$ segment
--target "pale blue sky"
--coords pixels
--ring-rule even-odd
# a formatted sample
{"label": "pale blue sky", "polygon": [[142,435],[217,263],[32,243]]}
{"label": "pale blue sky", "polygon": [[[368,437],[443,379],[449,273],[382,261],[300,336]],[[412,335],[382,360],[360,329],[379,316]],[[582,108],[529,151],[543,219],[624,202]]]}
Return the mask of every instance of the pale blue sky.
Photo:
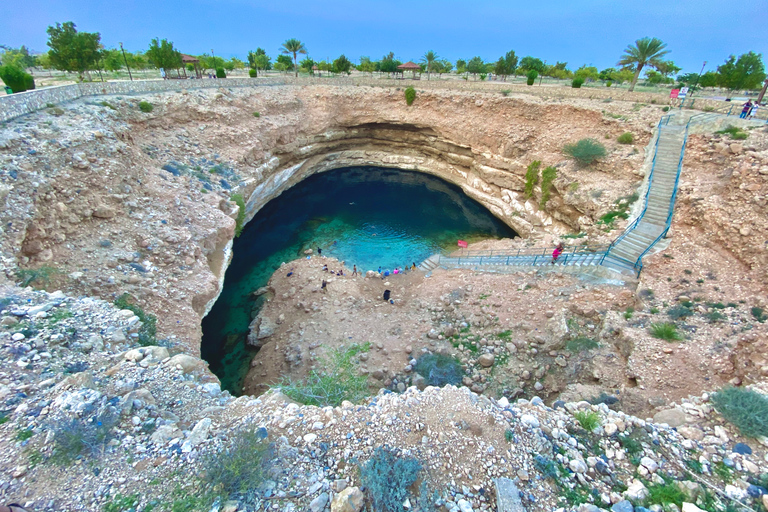
{"label": "pale blue sky", "polygon": [[263,46],[274,59],[283,41],[294,36],[304,42],[314,60],[338,57],[342,52],[355,61],[366,54],[375,60],[392,50],[400,60],[417,60],[428,50],[434,50],[439,56],[453,61],[478,55],[487,60],[495,60],[511,48],[520,56],[533,55],[549,62],[566,61],[572,70],[586,63],[602,68],[614,66],[626,45],[643,36],[658,37],[667,43],[671,58],[686,71],[697,72],[706,59],[710,70],[731,55],[752,51],[768,53],[768,0],[721,1],[717,0],[543,0],[539,1],[379,0],[278,1],[246,0],[128,0],[121,2],[109,0],[8,0],[0,2],[0,44],[17,47],[23,44],[36,51],[47,51],[45,28],[57,22],[74,21],[79,30],[101,32],[103,44],[111,48],[122,40],[127,50],[145,50],[152,37],[168,38],[184,53],[197,54],[214,50],[217,56],[245,58],[247,51]]}

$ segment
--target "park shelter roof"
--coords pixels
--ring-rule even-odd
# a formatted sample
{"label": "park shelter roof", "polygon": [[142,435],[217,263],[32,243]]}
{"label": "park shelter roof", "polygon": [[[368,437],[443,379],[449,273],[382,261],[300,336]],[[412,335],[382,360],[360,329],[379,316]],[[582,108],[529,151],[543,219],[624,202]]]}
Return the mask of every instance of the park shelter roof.
{"label": "park shelter roof", "polygon": [[185,63],[196,63],[200,61],[196,57],[185,54],[182,54],[182,62]]}
{"label": "park shelter roof", "polygon": [[412,62],[413,61],[409,61],[405,63],[398,66],[398,69],[403,70],[419,70],[421,69],[419,65]]}

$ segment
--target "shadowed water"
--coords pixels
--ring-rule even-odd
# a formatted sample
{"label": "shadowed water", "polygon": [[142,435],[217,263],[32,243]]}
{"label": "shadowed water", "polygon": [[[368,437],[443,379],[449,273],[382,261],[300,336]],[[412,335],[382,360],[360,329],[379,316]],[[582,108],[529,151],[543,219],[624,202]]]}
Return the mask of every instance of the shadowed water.
{"label": "shadowed water", "polygon": [[436,252],[455,247],[459,239],[470,241],[491,238],[507,238],[516,236],[515,232],[455,186],[434,177],[420,173],[380,168],[365,167],[342,169],[315,175],[301,182],[264,206],[234,242],[232,263],[227,271],[222,294],[203,323],[202,355],[222,382],[222,387],[238,395],[255,351],[244,343],[252,316],[261,305],[251,297],[252,292],[265,285],[280,264],[303,256],[304,249],[322,247],[323,254],[345,261],[348,268],[357,265],[359,271],[396,268],[420,262]]}

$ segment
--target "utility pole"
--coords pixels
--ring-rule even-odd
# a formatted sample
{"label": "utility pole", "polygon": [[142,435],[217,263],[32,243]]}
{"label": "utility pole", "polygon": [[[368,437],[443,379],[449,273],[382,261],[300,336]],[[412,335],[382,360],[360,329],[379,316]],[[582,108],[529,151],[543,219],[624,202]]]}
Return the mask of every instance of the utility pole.
{"label": "utility pole", "polygon": [[120,45],[123,57],[124,57],[124,61],[126,65],[126,67],[129,73],[130,80],[132,81],[132,76],[129,65],[128,64],[126,56],[124,50],[122,41],[121,43],[120,41]]}
{"label": "utility pole", "polygon": [[212,55],[213,64],[214,74],[213,72],[214,78],[218,78],[217,77],[216,69],[217,69],[214,51],[215,50],[211,49]]}
{"label": "utility pole", "polygon": [[707,63],[707,61],[704,61],[702,68],[692,88],[691,94],[696,91],[696,87],[700,78]]}

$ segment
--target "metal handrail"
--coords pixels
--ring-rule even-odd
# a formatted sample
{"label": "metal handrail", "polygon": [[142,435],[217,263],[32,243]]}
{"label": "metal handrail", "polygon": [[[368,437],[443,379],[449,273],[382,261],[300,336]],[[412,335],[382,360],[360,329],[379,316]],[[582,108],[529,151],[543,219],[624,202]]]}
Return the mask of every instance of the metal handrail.
{"label": "metal handrail", "polygon": [[[460,249],[451,253],[444,255],[445,257],[454,258],[485,257],[507,257],[530,256],[538,256],[551,255],[553,248],[549,247],[544,248],[540,247],[530,247],[528,248],[521,248],[514,252],[498,251],[475,251]],[[592,245],[586,244],[565,246],[562,254],[577,254],[601,252],[606,250],[611,246],[608,244],[596,244]]]}

